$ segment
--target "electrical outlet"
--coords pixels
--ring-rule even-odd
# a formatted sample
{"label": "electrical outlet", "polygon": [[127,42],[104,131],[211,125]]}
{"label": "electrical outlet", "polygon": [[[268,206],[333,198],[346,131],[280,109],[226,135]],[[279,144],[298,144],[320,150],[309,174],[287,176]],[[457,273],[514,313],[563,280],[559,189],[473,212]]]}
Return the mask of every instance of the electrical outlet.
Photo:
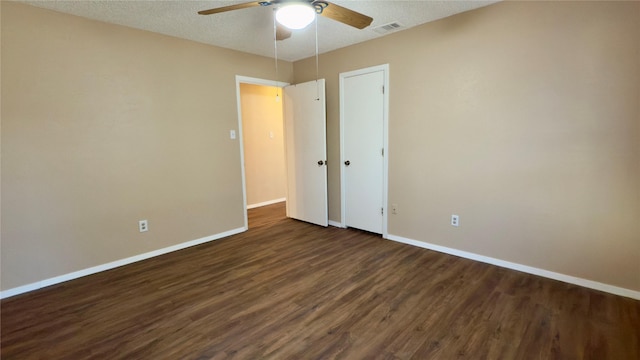
{"label": "electrical outlet", "polygon": [[236,131],[234,130],[230,130],[230,139],[236,139]]}
{"label": "electrical outlet", "polygon": [[392,209],[392,214],[397,214],[398,212],[398,206],[397,204],[393,204],[391,205]]}
{"label": "electrical outlet", "polygon": [[451,216],[451,225],[455,227],[458,227],[459,225],[459,216],[454,214],[452,215]]}
{"label": "electrical outlet", "polygon": [[140,220],[139,223],[139,232],[145,232],[149,230],[148,225],[148,221],[146,220]]}

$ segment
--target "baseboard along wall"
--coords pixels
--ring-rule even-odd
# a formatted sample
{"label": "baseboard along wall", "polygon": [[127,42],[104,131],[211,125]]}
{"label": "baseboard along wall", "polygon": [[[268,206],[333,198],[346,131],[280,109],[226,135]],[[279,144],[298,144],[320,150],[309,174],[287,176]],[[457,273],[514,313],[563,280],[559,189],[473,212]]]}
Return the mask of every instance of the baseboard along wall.
{"label": "baseboard along wall", "polygon": [[340,222],[335,221],[331,220],[329,220],[328,223],[328,225],[340,228],[345,228],[345,226]]}
{"label": "baseboard along wall", "polygon": [[386,239],[398,242],[436,251],[468,259],[498,266],[551,279],[613,294],[630,298],[640,300],[640,291],[636,291],[590,280],[541,269],[516,263],[506,261],[456,249],[420,241],[389,234]]}
{"label": "baseboard along wall", "polygon": [[264,206],[270,205],[286,201],[286,198],[278,198],[280,199],[276,199],[263,202],[254,204],[247,205],[247,209],[251,209]]}
{"label": "baseboard along wall", "polygon": [[[550,271],[473,253],[390,234],[385,239],[440,252],[468,259],[548,278],[629,298],[640,300],[640,291],[636,291],[590,280]],[[0,299],[3,299],[82,277],[133,263],[175,251],[198,245],[230,236],[246,231],[247,229],[243,227],[193,240],[119,260],[51,278],[14,288],[0,291]],[[329,221],[329,225],[342,228],[343,224],[333,221]]]}
{"label": "baseboard along wall", "polygon": [[89,275],[108,270],[172,252],[220,239],[246,231],[247,229],[243,227],[193,240],[156,250],[149,252],[118,260],[89,268],[58,276],[40,281],[10,289],[5,290],[0,292],[0,299],[2,299],[32,291]]}

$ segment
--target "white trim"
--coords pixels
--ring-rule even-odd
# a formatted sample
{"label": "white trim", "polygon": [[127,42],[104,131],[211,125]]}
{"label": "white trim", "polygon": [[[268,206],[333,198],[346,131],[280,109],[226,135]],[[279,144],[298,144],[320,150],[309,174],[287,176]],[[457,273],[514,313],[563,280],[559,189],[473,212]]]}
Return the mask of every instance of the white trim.
{"label": "white trim", "polygon": [[633,290],[585,279],[546,270],[529,266],[498,259],[464,251],[442,246],[389,234],[387,239],[398,242],[440,252],[472,260],[490,264],[514,270],[577,285],[584,287],[601,291],[638,300],[640,300],[640,291]]}
{"label": "white trim", "polygon": [[276,199],[258,203],[249,205],[247,205],[247,209],[251,209],[260,207],[274,204],[286,201],[286,198],[278,198],[280,199]]}
{"label": "white trim", "polygon": [[122,259],[85,269],[62,275],[6,290],[0,292],[0,299],[6,298],[60,283],[119,267],[165,254],[230,236],[246,231],[246,227],[234,229],[224,232],[193,240],[171,246],[145,253]]}
{"label": "white trim", "polygon": [[277,87],[284,87],[290,85],[290,83],[281,81],[256,78],[238,75],[236,75],[236,84],[243,83],[248,84],[268,86]]}
{"label": "white trim", "polygon": [[340,228],[345,228],[345,225],[344,227],[343,223],[338,222],[330,220],[328,221],[328,225]]}
{"label": "white trim", "polygon": [[382,191],[383,201],[382,205],[384,209],[382,229],[382,238],[388,238],[388,170],[389,148],[388,132],[389,114],[389,63],[352,71],[339,74],[340,110],[340,160],[341,202],[341,225],[346,224],[346,201],[344,172],[342,166],[345,160],[344,155],[344,78],[351,77],[381,71],[383,72],[384,81],[383,108],[383,146],[384,150],[383,163],[383,187]]}
{"label": "white trim", "polygon": [[236,75],[236,98],[238,122],[238,133],[240,156],[241,173],[243,197],[242,204],[243,202],[244,220],[244,227],[248,229],[248,216],[247,211],[248,207],[246,201],[246,179],[244,161],[243,129],[242,123],[241,98],[240,84],[243,83],[248,84],[279,87],[281,88],[289,85],[289,83],[272,80],[269,80]]}
{"label": "white trim", "polygon": [[390,96],[389,63],[381,66],[384,71],[384,95],[383,99],[384,103],[384,109],[383,130],[384,134],[383,139],[384,152],[383,161],[383,206],[384,210],[383,223],[383,230],[382,237],[387,239],[388,235],[388,192],[389,166],[388,168],[389,158],[389,102]]}

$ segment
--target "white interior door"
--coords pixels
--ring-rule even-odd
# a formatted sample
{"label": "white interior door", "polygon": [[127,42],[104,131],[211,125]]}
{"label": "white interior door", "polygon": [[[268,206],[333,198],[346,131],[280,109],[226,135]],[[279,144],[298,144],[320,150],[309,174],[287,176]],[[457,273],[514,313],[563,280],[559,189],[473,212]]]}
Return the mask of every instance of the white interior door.
{"label": "white interior door", "polygon": [[326,153],[326,119],[325,96],[325,79],[320,80],[284,87],[284,100],[285,146],[287,173],[287,197],[286,208],[288,217],[328,227],[327,180]]}
{"label": "white interior door", "polygon": [[344,225],[376,233],[383,234],[384,186],[384,94],[385,74],[383,70],[359,74],[341,76],[342,141],[343,214]]}

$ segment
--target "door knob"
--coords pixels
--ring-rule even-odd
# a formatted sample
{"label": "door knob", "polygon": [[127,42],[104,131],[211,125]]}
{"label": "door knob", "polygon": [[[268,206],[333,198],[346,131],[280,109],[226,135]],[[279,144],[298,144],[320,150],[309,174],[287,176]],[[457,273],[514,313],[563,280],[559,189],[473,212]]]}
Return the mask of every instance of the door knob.
{"label": "door knob", "polygon": [[324,161],[323,160],[319,160],[317,163],[319,167],[320,166],[324,165]]}
{"label": "door knob", "polygon": [[350,164],[350,161],[348,160],[343,163],[347,166],[351,165]]}

